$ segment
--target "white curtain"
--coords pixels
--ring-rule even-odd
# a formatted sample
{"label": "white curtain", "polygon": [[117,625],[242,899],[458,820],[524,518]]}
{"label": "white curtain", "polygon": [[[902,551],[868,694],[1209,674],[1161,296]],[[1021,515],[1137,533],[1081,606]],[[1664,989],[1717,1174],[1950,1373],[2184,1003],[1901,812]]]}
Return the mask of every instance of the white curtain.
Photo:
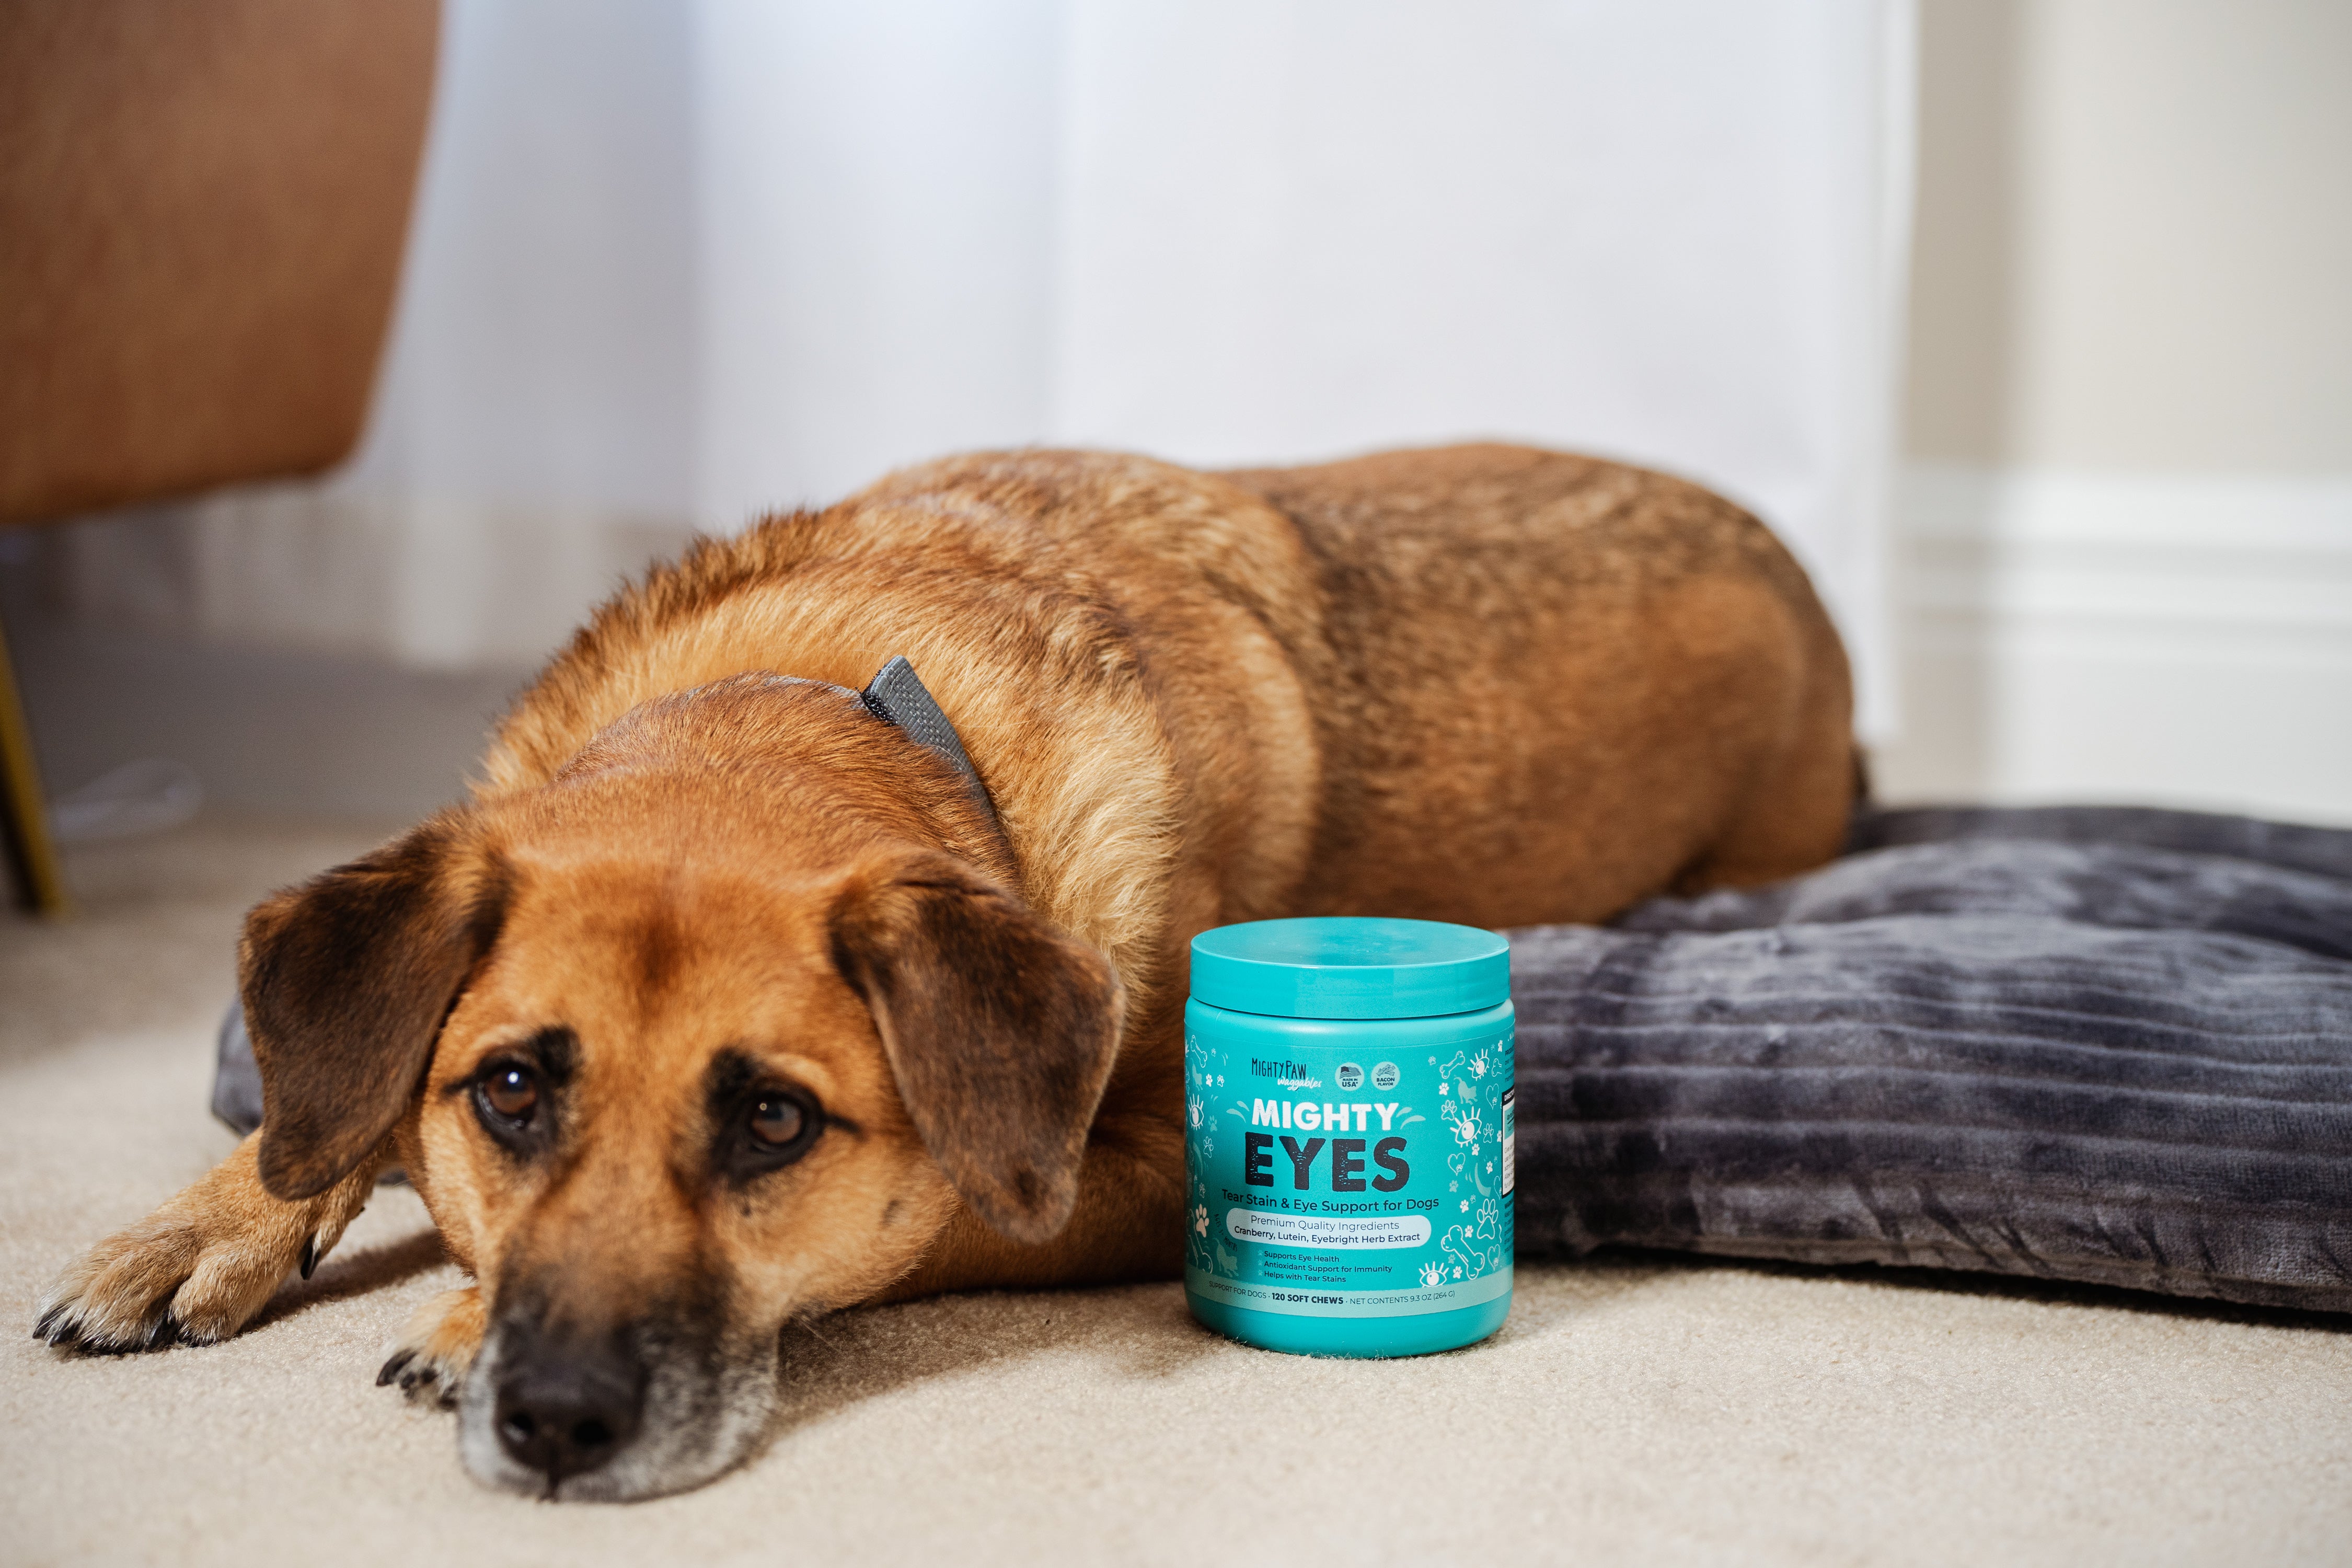
{"label": "white curtain", "polygon": [[1868,731],[1891,721],[1880,542],[1891,458],[1909,195],[1913,25],[1909,0],[1498,0],[1436,5],[1402,0],[1017,0],[867,5],[751,0],[449,0],[438,104],[392,352],[363,454],[333,481],[226,495],[193,509],[161,589],[98,530],[84,590],[168,607],[219,635],[310,641],[446,668],[535,659],[614,577],[694,529],[731,529],[763,510],[835,498],[899,463],[964,447],[1042,442],[1118,446],[1204,465],[1318,458],[1389,445],[1495,436],[1617,455],[1678,471],[1731,493],[1773,523],[1810,566],[1858,655]]}

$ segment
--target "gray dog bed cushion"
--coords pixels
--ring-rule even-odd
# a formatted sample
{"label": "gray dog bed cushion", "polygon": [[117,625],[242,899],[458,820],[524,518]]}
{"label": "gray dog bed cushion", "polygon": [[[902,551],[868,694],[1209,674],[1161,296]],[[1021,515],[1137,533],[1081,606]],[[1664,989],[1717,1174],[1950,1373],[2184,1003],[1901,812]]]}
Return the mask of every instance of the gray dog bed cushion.
{"label": "gray dog bed cushion", "polygon": [[[2352,1312],[2352,833],[2172,811],[2067,809],[1882,811],[1858,818],[1847,857],[1821,871],[1757,890],[1645,902],[1606,928],[1549,926],[1511,932],[1517,1026],[1517,1224],[1522,1254],[1574,1256],[1610,1243],[1822,1264],[1867,1263],[1985,1270],[2271,1305]],[[259,1122],[260,1087],[235,1011],[223,1027],[215,1110],[242,1131]]]}
{"label": "gray dog bed cushion", "polygon": [[1877,812],[1858,820],[1849,856],[1819,872],[1757,890],[1649,901],[1603,929],[1550,926],[1511,932],[1518,1035],[1518,1244],[1522,1253],[1574,1255],[1612,1243],[1822,1264],[1871,1263],[1985,1270],[2294,1308],[2352,1311],[2352,833],[2168,811],[2071,809]]}

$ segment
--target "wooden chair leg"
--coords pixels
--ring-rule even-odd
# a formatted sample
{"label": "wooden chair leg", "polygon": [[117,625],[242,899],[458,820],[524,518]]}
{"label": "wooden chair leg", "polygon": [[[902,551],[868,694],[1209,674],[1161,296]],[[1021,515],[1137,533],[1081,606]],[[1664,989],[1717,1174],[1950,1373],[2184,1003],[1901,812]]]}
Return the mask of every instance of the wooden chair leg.
{"label": "wooden chair leg", "polygon": [[19,903],[37,913],[55,919],[69,912],[69,904],[47,819],[46,802],[31,737],[7,649],[5,628],[0,628],[0,831]]}

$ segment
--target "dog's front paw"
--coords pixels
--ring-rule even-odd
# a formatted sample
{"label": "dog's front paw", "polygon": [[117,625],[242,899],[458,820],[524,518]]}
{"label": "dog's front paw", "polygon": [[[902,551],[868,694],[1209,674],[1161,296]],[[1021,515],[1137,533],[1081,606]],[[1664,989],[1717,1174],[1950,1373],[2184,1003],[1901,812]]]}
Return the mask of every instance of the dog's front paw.
{"label": "dog's front paw", "polygon": [[481,1348],[487,1321],[478,1286],[440,1292],[417,1310],[404,1327],[376,1380],[379,1387],[397,1384],[403,1394],[414,1403],[432,1402],[444,1409],[455,1408],[463,1382]]}
{"label": "dog's front paw", "polygon": [[280,1281],[298,1267],[306,1276],[362,1208],[374,1180],[373,1167],[314,1198],[289,1203],[273,1197],[261,1186],[256,1168],[257,1134],[207,1175],[139,1223],[102,1241],[61,1275],[39,1301],[34,1334],[52,1344],[106,1353],[157,1348],[175,1342],[210,1343],[232,1335],[265,1304]]}

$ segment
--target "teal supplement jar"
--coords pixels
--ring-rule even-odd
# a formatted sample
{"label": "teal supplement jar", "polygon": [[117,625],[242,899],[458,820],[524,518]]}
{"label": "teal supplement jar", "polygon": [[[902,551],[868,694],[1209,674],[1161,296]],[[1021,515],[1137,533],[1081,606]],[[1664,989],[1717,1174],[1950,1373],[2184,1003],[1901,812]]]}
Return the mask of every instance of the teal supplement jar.
{"label": "teal supplement jar", "polygon": [[1508,1314],[1513,1279],[1514,1030],[1507,942],[1492,931],[1423,921],[1332,917],[1260,921],[1213,929],[1192,941],[1186,1024],[1186,1297],[1193,1316],[1206,1327],[1254,1346],[1297,1353],[1360,1357],[1414,1355],[1458,1348],[1491,1336]]}

